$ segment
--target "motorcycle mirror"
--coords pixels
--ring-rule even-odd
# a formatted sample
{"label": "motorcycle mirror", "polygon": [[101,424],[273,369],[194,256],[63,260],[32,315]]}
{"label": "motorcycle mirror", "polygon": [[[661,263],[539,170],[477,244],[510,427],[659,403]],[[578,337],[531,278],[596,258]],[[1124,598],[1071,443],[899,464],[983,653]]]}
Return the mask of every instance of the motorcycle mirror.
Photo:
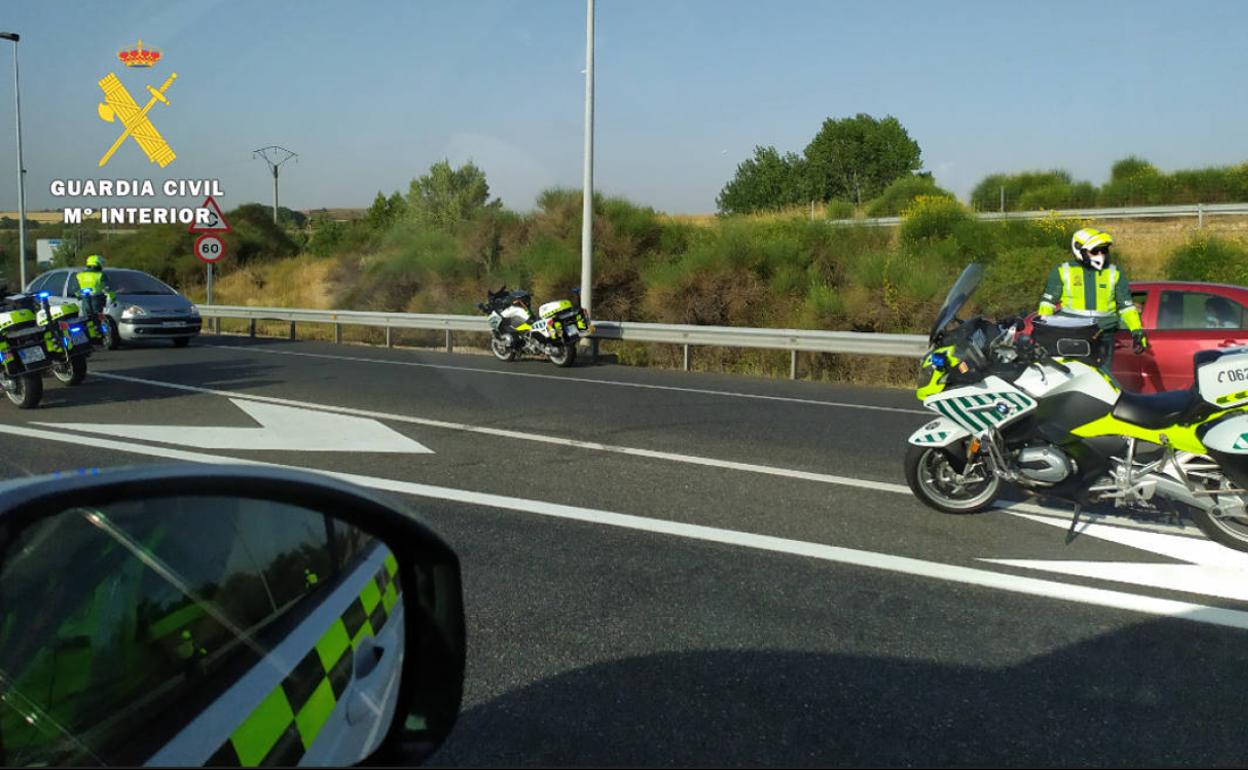
{"label": "motorcycle mirror", "polygon": [[461,578],[457,556],[441,539],[408,512],[348,484],[310,473],[234,466],[156,467],[62,475],[0,485],[0,668],[6,706],[0,713],[0,764],[9,765],[121,764],[183,765],[410,764],[428,757],[444,740],[459,713],[465,661]]}

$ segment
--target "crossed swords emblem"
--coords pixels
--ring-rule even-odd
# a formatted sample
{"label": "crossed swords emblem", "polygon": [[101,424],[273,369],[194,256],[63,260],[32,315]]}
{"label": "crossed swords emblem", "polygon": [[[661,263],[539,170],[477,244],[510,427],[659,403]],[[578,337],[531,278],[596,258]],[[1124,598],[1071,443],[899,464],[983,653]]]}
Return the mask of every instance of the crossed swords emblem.
{"label": "crossed swords emblem", "polygon": [[178,75],[172,73],[158,90],[147,84],[151,97],[144,107],[140,109],[135,101],[114,73],[110,73],[98,82],[106,101],[98,105],[98,116],[109,123],[119,118],[125,129],[100,160],[98,166],[103,167],[127,138],[132,136],[151,162],[157,163],[162,169],[177,157],[146,115],[158,101],[168,106],[169,102],[164,95]]}

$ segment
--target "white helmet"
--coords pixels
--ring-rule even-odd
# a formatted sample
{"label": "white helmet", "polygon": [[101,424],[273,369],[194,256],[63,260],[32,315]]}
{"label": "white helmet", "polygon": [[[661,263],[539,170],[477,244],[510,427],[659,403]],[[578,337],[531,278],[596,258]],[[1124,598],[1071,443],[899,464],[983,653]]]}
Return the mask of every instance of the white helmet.
{"label": "white helmet", "polygon": [[1071,250],[1077,260],[1090,269],[1099,271],[1108,266],[1110,260],[1109,249],[1112,243],[1112,236],[1105,232],[1099,231],[1093,228],[1085,228],[1079,230],[1073,235],[1071,243]]}

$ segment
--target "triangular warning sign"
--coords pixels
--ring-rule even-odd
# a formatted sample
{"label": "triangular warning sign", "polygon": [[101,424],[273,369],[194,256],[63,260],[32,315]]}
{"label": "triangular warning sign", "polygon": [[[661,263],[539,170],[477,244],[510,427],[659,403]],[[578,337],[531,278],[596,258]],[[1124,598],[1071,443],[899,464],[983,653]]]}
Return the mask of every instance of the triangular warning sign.
{"label": "triangular warning sign", "polygon": [[220,208],[212,196],[208,196],[202,204],[197,208],[195,221],[187,228],[189,233],[227,233],[233,231]]}

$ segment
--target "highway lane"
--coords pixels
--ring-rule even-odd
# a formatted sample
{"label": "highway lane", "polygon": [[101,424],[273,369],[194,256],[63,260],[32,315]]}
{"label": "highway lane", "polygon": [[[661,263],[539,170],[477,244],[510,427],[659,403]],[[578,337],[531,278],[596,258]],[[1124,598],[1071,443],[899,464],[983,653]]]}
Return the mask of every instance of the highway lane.
{"label": "highway lane", "polygon": [[[436,759],[441,764],[1237,764],[1248,743],[1233,726],[1241,704],[1244,631],[830,560],[421,495],[407,497],[456,548],[464,561],[472,649],[464,715],[452,740]],[[75,392],[49,382],[47,409],[4,412],[5,423],[68,436],[35,423],[112,422],[247,427],[256,423],[225,397],[136,382],[133,378],[431,418],[494,428],[606,441],[591,423],[597,414],[616,444],[865,479],[865,487],[554,445],[392,420],[387,426],[434,449],[426,455],[195,450],[204,454],[282,463],[630,514],[649,521],[684,523],[939,563],[1015,577],[1241,611],[1243,600],[985,563],[984,557],[1182,564],[1183,560],[1085,534],[1066,544],[1062,530],[1002,513],[971,517],[939,516],[898,491],[897,450],[879,449],[891,430],[903,441],[919,414],[560,380],[564,376],[818,401],[860,399],[865,405],[907,409],[911,394],[607,367],[518,366],[536,378],[495,374],[489,358],[227,340],[230,349],[141,349],[93,359],[93,369],[132,379],[94,378]],[[153,462],[172,450],[132,441],[132,452],[0,434],[4,476],[84,466]],[[812,451],[790,452],[794,432],[840,458],[888,458],[868,476],[819,464]],[[651,399],[667,418],[692,410],[698,418],[673,426],[645,412]],[[344,352],[350,356],[434,365],[429,367],[324,360]],[[831,411],[860,431],[828,431],[819,417]],[[1194,731],[1185,715],[1199,710],[1206,728]]]}

